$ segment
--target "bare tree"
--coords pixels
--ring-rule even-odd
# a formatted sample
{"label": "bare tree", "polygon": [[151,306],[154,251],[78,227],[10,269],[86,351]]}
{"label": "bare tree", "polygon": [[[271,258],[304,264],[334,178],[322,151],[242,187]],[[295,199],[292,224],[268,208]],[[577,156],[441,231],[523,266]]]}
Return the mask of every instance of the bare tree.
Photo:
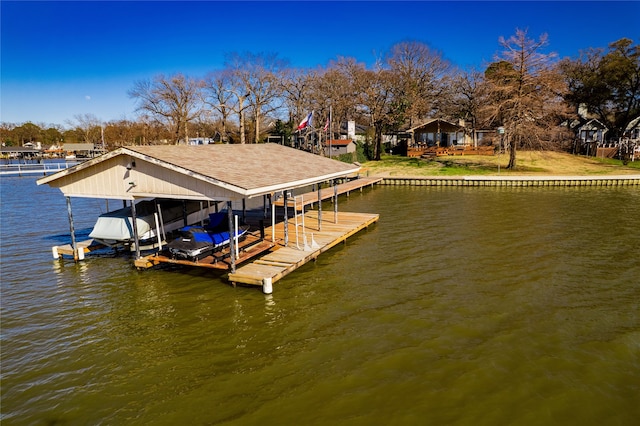
{"label": "bare tree", "polygon": [[253,115],[255,135],[255,143],[260,141],[260,127],[262,117],[274,111],[278,108],[282,93],[279,89],[283,86],[277,81],[277,74],[286,67],[286,61],[278,58],[277,54],[260,54],[246,53],[242,55],[236,53],[228,54],[225,64],[232,74],[232,90],[236,97],[241,123],[241,140],[244,144],[244,134],[245,104],[249,107]]}
{"label": "bare tree", "polygon": [[201,113],[200,83],[194,79],[190,78],[179,73],[168,77],[157,75],[152,81],[146,80],[137,81],[129,92],[129,97],[137,99],[138,103],[137,110],[149,113],[152,117],[169,126],[174,134],[176,145],[183,135],[185,142],[188,142],[188,123],[196,119]]}
{"label": "bare tree", "polygon": [[313,109],[311,99],[313,95],[314,85],[319,79],[319,72],[315,70],[308,70],[297,68],[290,68],[283,71],[280,81],[282,95],[284,103],[289,113],[289,122],[297,124],[308,111]]}
{"label": "bare tree", "polygon": [[373,160],[380,160],[382,152],[382,136],[384,132],[392,129],[399,122],[398,117],[404,117],[404,112],[405,108],[395,95],[399,85],[398,75],[392,71],[381,67],[378,65],[372,70],[361,70],[356,77],[357,86],[360,92],[359,98],[361,110],[368,118],[370,124],[374,129]]}
{"label": "bare tree", "polygon": [[392,72],[397,75],[399,87],[396,94],[397,98],[403,102],[408,120],[420,119],[434,115],[441,97],[445,96],[445,90],[447,86],[443,83],[445,78],[451,69],[450,63],[444,59],[440,52],[432,49],[424,43],[413,41],[406,41],[393,45],[386,55],[386,63]]}
{"label": "bare tree", "polygon": [[547,45],[547,37],[544,33],[537,41],[528,38],[526,31],[517,29],[516,34],[507,39],[500,37],[499,43],[505,49],[497,62],[489,66],[485,74],[489,91],[489,101],[485,105],[484,111],[488,114],[489,119],[505,128],[505,142],[510,150],[510,158],[507,168],[516,169],[516,148],[528,146],[539,146],[544,143],[549,128],[555,126],[555,120],[558,114],[558,110],[562,109],[561,100],[564,84],[552,61],[556,54],[544,54],[539,51]]}
{"label": "bare tree", "polygon": [[[347,57],[339,57],[335,60],[330,62],[328,67],[323,71],[318,73],[317,78],[313,81],[311,94],[310,107],[327,113],[330,106],[332,110],[332,121],[338,123],[338,127],[342,123],[359,118],[357,107],[359,103],[359,90],[358,83],[359,75],[365,68],[365,64],[357,62],[355,58]],[[295,117],[299,119],[302,117]]]}
{"label": "bare tree", "polygon": [[81,133],[85,143],[97,143],[100,139],[102,122],[95,115],[88,113],[84,114],[78,114],[74,115],[74,120],[67,123],[71,126],[78,129]]}
{"label": "bare tree", "polygon": [[447,115],[465,120],[465,124],[469,123],[474,146],[477,146],[476,131],[480,117],[480,112],[484,101],[485,87],[483,73],[474,69],[456,73],[452,78],[453,97],[448,109],[444,109]]}
{"label": "bare tree", "polygon": [[228,133],[227,124],[231,116],[236,105],[236,100],[232,91],[231,82],[231,73],[227,70],[222,70],[210,73],[205,78],[203,82],[203,101],[206,107],[220,116],[221,120],[221,139],[224,143],[228,141]]}

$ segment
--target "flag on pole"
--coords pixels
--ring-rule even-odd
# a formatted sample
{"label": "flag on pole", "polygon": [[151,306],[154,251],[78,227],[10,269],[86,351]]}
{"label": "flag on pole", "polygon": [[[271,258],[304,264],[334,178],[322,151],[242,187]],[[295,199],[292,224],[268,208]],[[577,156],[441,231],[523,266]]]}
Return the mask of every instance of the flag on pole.
{"label": "flag on pole", "polygon": [[323,129],[324,132],[327,132],[328,128],[329,128],[330,118],[328,115],[324,128]]}
{"label": "flag on pole", "polygon": [[299,125],[297,128],[297,130],[301,130],[311,125],[313,112],[312,110],[307,116]]}

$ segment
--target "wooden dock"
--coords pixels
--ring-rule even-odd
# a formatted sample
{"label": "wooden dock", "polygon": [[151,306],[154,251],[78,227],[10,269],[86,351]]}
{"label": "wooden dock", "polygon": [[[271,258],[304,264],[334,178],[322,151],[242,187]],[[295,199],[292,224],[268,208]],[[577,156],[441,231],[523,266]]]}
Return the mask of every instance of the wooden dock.
{"label": "wooden dock", "polygon": [[[287,202],[288,207],[294,208],[294,204],[297,209],[302,209],[303,206],[311,205],[317,203],[318,199],[325,200],[334,197],[336,190],[333,186],[320,189],[320,196],[318,196],[318,191],[313,191],[295,196],[296,201],[290,198]],[[374,185],[383,181],[383,177],[361,177],[337,185],[337,195],[341,195],[345,194],[348,196],[350,192],[357,190],[362,191],[365,187]],[[282,198],[272,203],[278,207],[284,207],[284,201]]]}
{"label": "wooden dock", "polygon": [[[231,266],[229,246],[197,261],[193,261],[181,259],[175,259],[162,253],[156,253],[142,257],[134,261],[135,266],[142,269],[152,267],[161,264],[176,264],[186,266],[200,267],[225,271],[231,270]],[[236,261],[237,265],[243,263],[272,249],[275,245],[272,241],[264,240],[260,239],[260,230],[250,234],[238,243],[238,249],[239,255]]]}
{"label": "wooden dock", "polygon": [[[295,225],[293,219],[289,219],[289,243],[284,247],[284,222],[277,223],[275,227],[275,240],[280,243],[273,251],[237,269],[235,273],[228,273],[228,280],[234,284],[238,283],[263,286],[267,281],[270,285],[310,261],[315,259],[320,255],[360,231],[378,221],[380,215],[376,214],[341,212],[337,212],[337,223],[334,223],[334,214],[328,214],[322,215],[321,230],[318,230],[318,211],[309,211],[304,214],[304,228],[301,224],[301,217],[297,217],[299,225],[296,235]],[[264,234],[272,236],[272,229],[268,228]]]}

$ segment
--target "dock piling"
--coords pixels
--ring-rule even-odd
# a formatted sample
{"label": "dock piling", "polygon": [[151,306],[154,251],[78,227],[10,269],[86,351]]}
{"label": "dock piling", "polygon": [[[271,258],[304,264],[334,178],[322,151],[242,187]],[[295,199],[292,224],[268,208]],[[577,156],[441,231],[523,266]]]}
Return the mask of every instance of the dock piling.
{"label": "dock piling", "polygon": [[71,245],[74,255],[74,260],[78,260],[77,251],[77,246],[76,242],[74,225],[72,211],[70,196],[69,198],[67,195],[66,199],[68,215],[70,230],[71,241]]}
{"label": "dock piling", "polygon": [[272,286],[272,278],[270,277],[265,277],[263,280],[263,293],[266,294],[272,294],[273,291]]}

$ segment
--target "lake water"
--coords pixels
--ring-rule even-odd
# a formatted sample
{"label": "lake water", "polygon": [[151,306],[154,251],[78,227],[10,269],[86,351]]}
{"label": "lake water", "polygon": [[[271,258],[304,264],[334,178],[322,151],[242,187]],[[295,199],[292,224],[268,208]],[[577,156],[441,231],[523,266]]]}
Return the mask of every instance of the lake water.
{"label": "lake water", "polygon": [[[640,191],[637,187],[587,188],[448,188],[378,187],[340,199],[340,210],[380,213],[380,222],[274,284],[274,295],[264,295],[259,288],[232,287],[213,272],[175,268],[137,271],[123,254],[89,255],[83,263],[53,261],[50,247],[70,242],[65,200],[58,190],[34,185],[36,177],[2,177],[1,184],[1,419],[3,425],[174,424],[324,424],[620,425],[635,425],[640,417]],[[72,199],[75,225],[82,240],[104,207],[104,201]]]}

